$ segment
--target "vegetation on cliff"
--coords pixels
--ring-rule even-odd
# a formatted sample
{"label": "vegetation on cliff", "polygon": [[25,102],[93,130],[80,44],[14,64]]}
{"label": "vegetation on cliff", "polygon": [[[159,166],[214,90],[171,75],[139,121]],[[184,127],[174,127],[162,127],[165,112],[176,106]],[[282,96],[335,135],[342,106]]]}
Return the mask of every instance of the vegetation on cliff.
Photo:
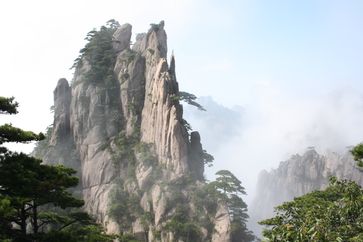
{"label": "vegetation on cliff", "polygon": [[217,177],[215,181],[210,183],[210,185],[214,186],[221,200],[226,203],[231,219],[231,242],[246,241],[254,241],[255,237],[252,232],[248,230],[246,224],[249,217],[247,213],[247,205],[240,196],[246,195],[245,189],[242,185],[241,181],[236,177],[228,170],[221,170],[216,173]]}
{"label": "vegetation on cliff", "polygon": [[[227,240],[231,237],[233,241],[251,241],[255,237],[246,229],[247,207],[241,197],[245,193],[240,181],[230,172],[222,171],[217,174],[218,178],[215,182],[207,182],[203,175],[205,165],[211,165],[214,158],[204,150],[200,141],[199,133],[191,131],[191,127],[182,116],[183,112],[180,100],[205,111],[196,101],[196,96],[185,92],[180,92],[175,74],[175,61],[173,57],[169,67],[166,58],[167,50],[164,23],[153,25],[147,34],[140,36],[130,49],[131,25],[127,24],[121,26],[114,20],[99,29],[88,32],[86,46],[81,51],[73,66],[75,69],[74,82],[70,88],[66,80],[60,80],[55,91],[55,111],[53,129],[48,130],[52,138],[38,144],[37,152],[46,162],[68,164],[76,169],[82,180],[82,190],[85,201],[85,210],[90,212],[107,227],[107,232],[118,233],[118,241],[218,241]],[[68,145],[74,152],[66,155]],[[73,162],[66,163],[69,158]]]}
{"label": "vegetation on cliff", "polygon": [[351,152],[354,158],[357,163],[357,166],[361,168],[363,168],[363,143],[361,143],[357,145],[351,150]]}
{"label": "vegetation on cliff", "polygon": [[[30,131],[25,131],[7,124],[5,124],[0,127],[0,237],[1,241],[93,241],[112,241],[112,236],[105,235],[101,227],[98,226],[89,215],[76,209],[83,205],[83,201],[72,196],[68,189],[78,184],[78,178],[74,176],[75,171],[62,165],[52,166],[42,164],[41,160],[31,157],[23,153],[12,152],[2,145],[5,143],[12,142],[18,142],[25,143],[36,140],[41,140],[45,138],[42,133],[36,134]],[[17,104],[13,98],[6,98],[0,97],[0,114],[13,114],[17,113]]]}
{"label": "vegetation on cliff", "polygon": [[113,68],[115,64],[116,60],[116,53],[112,45],[114,41],[112,37],[117,28],[120,26],[118,22],[114,20],[109,20],[105,26],[101,26],[100,30],[93,30],[88,33],[85,40],[88,41],[84,48],[81,49],[78,57],[74,61],[74,63],[71,69],[76,68],[74,69],[80,68],[86,61],[90,67],[90,68],[85,75],[85,79],[92,83],[103,82],[110,85],[115,83],[115,78]]}

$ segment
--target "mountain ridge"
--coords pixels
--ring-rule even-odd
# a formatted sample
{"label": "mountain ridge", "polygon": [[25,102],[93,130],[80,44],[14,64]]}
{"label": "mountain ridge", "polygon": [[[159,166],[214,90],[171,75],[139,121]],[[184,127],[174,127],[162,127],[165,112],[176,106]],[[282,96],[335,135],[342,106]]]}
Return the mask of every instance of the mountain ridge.
{"label": "mountain ridge", "polygon": [[335,176],[340,179],[346,179],[356,181],[359,185],[363,185],[363,178],[360,171],[356,166],[356,164],[349,150],[343,153],[339,153],[330,151],[320,154],[312,147],[302,154],[296,154],[292,156],[288,160],[280,162],[278,167],[269,171],[264,170],[259,174],[256,192],[256,195],[250,207],[251,221],[251,226],[258,235],[262,228],[257,226],[257,222],[273,216],[273,208],[287,201],[313,191],[325,189],[328,185],[330,176]]}

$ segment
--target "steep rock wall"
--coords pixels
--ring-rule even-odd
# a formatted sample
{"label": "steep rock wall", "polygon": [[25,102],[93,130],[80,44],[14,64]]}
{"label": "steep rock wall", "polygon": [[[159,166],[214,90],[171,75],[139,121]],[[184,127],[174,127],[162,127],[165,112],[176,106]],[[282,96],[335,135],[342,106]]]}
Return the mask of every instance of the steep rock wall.
{"label": "steep rock wall", "polygon": [[[47,163],[58,163],[70,166],[77,170],[81,182],[79,190],[85,202],[85,210],[94,215],[99,222],[103,223],[109,233],[127,232],[135,234],[142,241],[183,241],[183,232],[177,232],[170,222],[180,218],[176,215],[182,212],[186,215],[181,222],[185,224],[198,222],[198,241],[229,241],[230,219],[226,207],[219,202],[215,212],[210,214],[201,205],[194,202],[198,190],[204,187],[202,149],[199,133],[195,132],[190,136],[183,124],[183,110],[178,98],[179,90],[175,72],[175,60],[172,56],[169,66],[167,59],[167,38],[164,28],[164,22],[153,26],[147,33],[138,35],[132,49],[130,43],[132,26],[128,24],[120,26],[113,32],[111,52],[115,56],[111,58],[113,74],[91,79],[89,73],[100,67],[96,65],[94,59],[100,57],[95,44],[80,59],[76,67],[71,87],[65,79],[60,79],[54,93],[54,120],[52,133],[42,151],[35,152]],[[105,41],[99,45],[108,45]]]}

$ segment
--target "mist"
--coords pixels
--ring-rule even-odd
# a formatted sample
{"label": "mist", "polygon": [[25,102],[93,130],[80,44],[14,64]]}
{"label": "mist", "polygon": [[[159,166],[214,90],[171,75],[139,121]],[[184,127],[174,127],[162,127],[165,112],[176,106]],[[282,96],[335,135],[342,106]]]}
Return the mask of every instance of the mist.
{"label": "mist", "polygon": [[363,94],[350,88],[346,88],[326,93],[320,96],[292,99],[287,95],[275,89],[261,89],[261,95],[252,103],[241,106],[227,107],[217,102],[211,97],[200,97],[198,101],[206,108],[206,112],[199,111],[192,107],[184,105],[185,117],[194,129],[201,133],[203,147],[215,157],[214,166],[206,170],[207,179],[213,179],[215,172],[222,169],[227,169],[233,172],[242,182],[248,194],[244,199],[250,206],[253,199],[258,175],[262,169],[269,170],[277,167],[280,161],[288,159],[291,155],[304,152],[307,148],[313,146],[319,153],[328,150],[342,153],[349,146],[357,144],[363,140],[363,130],[360,126],[363,122]]}

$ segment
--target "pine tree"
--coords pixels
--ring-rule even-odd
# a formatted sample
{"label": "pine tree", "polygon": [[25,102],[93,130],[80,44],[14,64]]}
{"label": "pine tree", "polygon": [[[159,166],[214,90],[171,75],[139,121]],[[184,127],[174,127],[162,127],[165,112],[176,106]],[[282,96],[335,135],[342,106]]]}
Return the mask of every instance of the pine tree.
{"label": "pine tree", "polygon": [[[78,178],[74,176],[76,172],[72,169],[60,165],[56,166],[45,165],[40,160],[22,153],[12,152],[2,145],[8,142],[17,142],[26,143],[32,141],[38,141],[44,139],[44,135],[22,130],[9,124],[0,125],[0,241],[112,241],[112,237],[105,235],[102,229],[94,223],[90,216],[85,213],[77,211],[72,213],[63,211],[63,209],[78,208],[84,204],[83,200],[75,198],[67,189],[78,185]],[[18,104],[14,102],[14,98],[8,98],[0,97],[0,114],[16,114]]]}
{"label": "pine tree", "polygon": [[357,145],[351,150],[351,152],[353,156],[353,157],[357,163],[357,166],[361,168],[363,168],[363,143],[361,143]]}
{"label": "pine tree", "polygon": [[255,237],[252,232],[248,230],[246,225],[248,217],[247,212],[247,205],[240,196],[246,194],[245,189],[242,185],[241,181],[236,177],[228,170],[221,170],[216,173],[217,177],[215,181],[211,183],[220,194],[221,199],[225,202],[228,208],[231,219],[231,242],[242,242],[254,241]]}

